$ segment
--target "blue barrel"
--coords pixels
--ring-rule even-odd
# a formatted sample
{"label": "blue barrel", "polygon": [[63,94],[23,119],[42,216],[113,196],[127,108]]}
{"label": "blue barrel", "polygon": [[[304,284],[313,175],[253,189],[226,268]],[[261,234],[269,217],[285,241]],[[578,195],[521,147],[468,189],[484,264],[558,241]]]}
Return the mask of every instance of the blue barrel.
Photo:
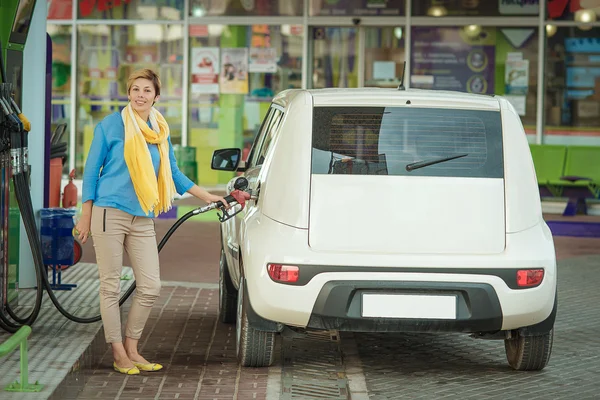
{"label": "blue barrel", "polygon": [[74,238],[73,234],[75,209],[53,208],[43,208],[41,211],[41,226],[40,231],[44,265],[73,265],[74,261]]}

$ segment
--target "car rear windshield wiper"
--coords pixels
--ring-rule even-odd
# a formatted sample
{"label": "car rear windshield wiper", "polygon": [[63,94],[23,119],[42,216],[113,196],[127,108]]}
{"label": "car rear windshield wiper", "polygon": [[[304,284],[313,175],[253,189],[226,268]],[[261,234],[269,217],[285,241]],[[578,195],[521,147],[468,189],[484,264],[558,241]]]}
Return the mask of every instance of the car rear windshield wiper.
{"label": "car rear windshield wiper", "polygon": [[460,155],[456,155],[430,160],[420,161],[411,163],[406,165],[406,170],[410,172],[410,171],[421,168],[440,163],[468,156],[468,154],[458,154]]}

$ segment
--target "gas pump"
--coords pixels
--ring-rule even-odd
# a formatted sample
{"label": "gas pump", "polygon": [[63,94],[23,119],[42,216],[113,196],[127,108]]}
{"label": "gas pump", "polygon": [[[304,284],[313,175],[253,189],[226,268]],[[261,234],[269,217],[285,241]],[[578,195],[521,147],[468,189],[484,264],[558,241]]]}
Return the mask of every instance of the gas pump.
{"label": "gas pump", "polygon": [[[21,191],[29,187],[29,174],[27,156],[27,132],[30,126],[20,111],[22,100],[23,53],[36,0],[5,0],[0,3],[0,170],[0,223],[1,227],[0,254],[0,298],[3,311],[0,316],[0,327],[13,332],[17,325],[8,321],[4,315],[4,311],[20,324],[34,320],[39,310],[37,303],[41,303],[41,295],[34,308],[34,312],[26,318],[15,316],[10,306],[17,303],[18,274],[21,212],[19,205],[26,209],[26,204],[20,204],[17,197],[17,182],[21,182]],[[42,284],[38,282],[38,293],[42,295]]]}

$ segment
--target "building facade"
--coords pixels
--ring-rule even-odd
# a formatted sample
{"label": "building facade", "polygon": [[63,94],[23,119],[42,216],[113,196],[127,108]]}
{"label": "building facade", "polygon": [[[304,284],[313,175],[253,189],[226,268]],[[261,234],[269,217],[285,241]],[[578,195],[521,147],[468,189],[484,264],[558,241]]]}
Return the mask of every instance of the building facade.
{"label": "building facade", "polygon": [[52,42],[52,125],[66,124],[69,147],[68,167],[81,175],[96,123],[127,104],[126,78],[136,68],[149,67],[159,72],[164,87],[157,106],[169,121],[173,144],[196,147],[197,182],[206,186],[225,182],[231,175],[209,170],[213,149],[224,147],[249,147],[274,94],[289,88],[361,87],[397,87],[403,78],[404,86],[502,95],[507,96],[520,114],[530,142],[593,145],[600,144],[600,0],[83,0],[49,0],[47,30]]}

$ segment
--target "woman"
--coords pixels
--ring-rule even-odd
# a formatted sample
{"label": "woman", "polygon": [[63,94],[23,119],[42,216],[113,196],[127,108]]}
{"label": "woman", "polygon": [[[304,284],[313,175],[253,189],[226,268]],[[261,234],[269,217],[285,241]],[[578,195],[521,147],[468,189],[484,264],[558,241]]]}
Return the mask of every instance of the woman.
{"label": "woman", "polygon": [[[148,68],[134,72],[128,79],[127,86],[129,103],[120,113],[116,112],[104,118],[96,127],[85,167],[82,196],[82,214],[76,227],[81,241],[85,244],[91,228],[100,279],[100,307],[106,341],[112,345],[115,371],[129,375],[138,374],[142,371],[156,371],[162,369],[161,365],[147,360],[138,353],[138,343],[152,307],[160,292],[159,261],[153,217],[170,209],[175,192],[182,194],[187,192],[208,203],[220,201],[228,208],[227,202],[221,197],[210,193],[196,185],[177,168],[169,133],[169,127],[163,116],[152,106],[159,98],[161,86],[159,76]],[[123,247],[130,257],[137,287],[125,328],[125,341],[122,341],[119,302]]]}

